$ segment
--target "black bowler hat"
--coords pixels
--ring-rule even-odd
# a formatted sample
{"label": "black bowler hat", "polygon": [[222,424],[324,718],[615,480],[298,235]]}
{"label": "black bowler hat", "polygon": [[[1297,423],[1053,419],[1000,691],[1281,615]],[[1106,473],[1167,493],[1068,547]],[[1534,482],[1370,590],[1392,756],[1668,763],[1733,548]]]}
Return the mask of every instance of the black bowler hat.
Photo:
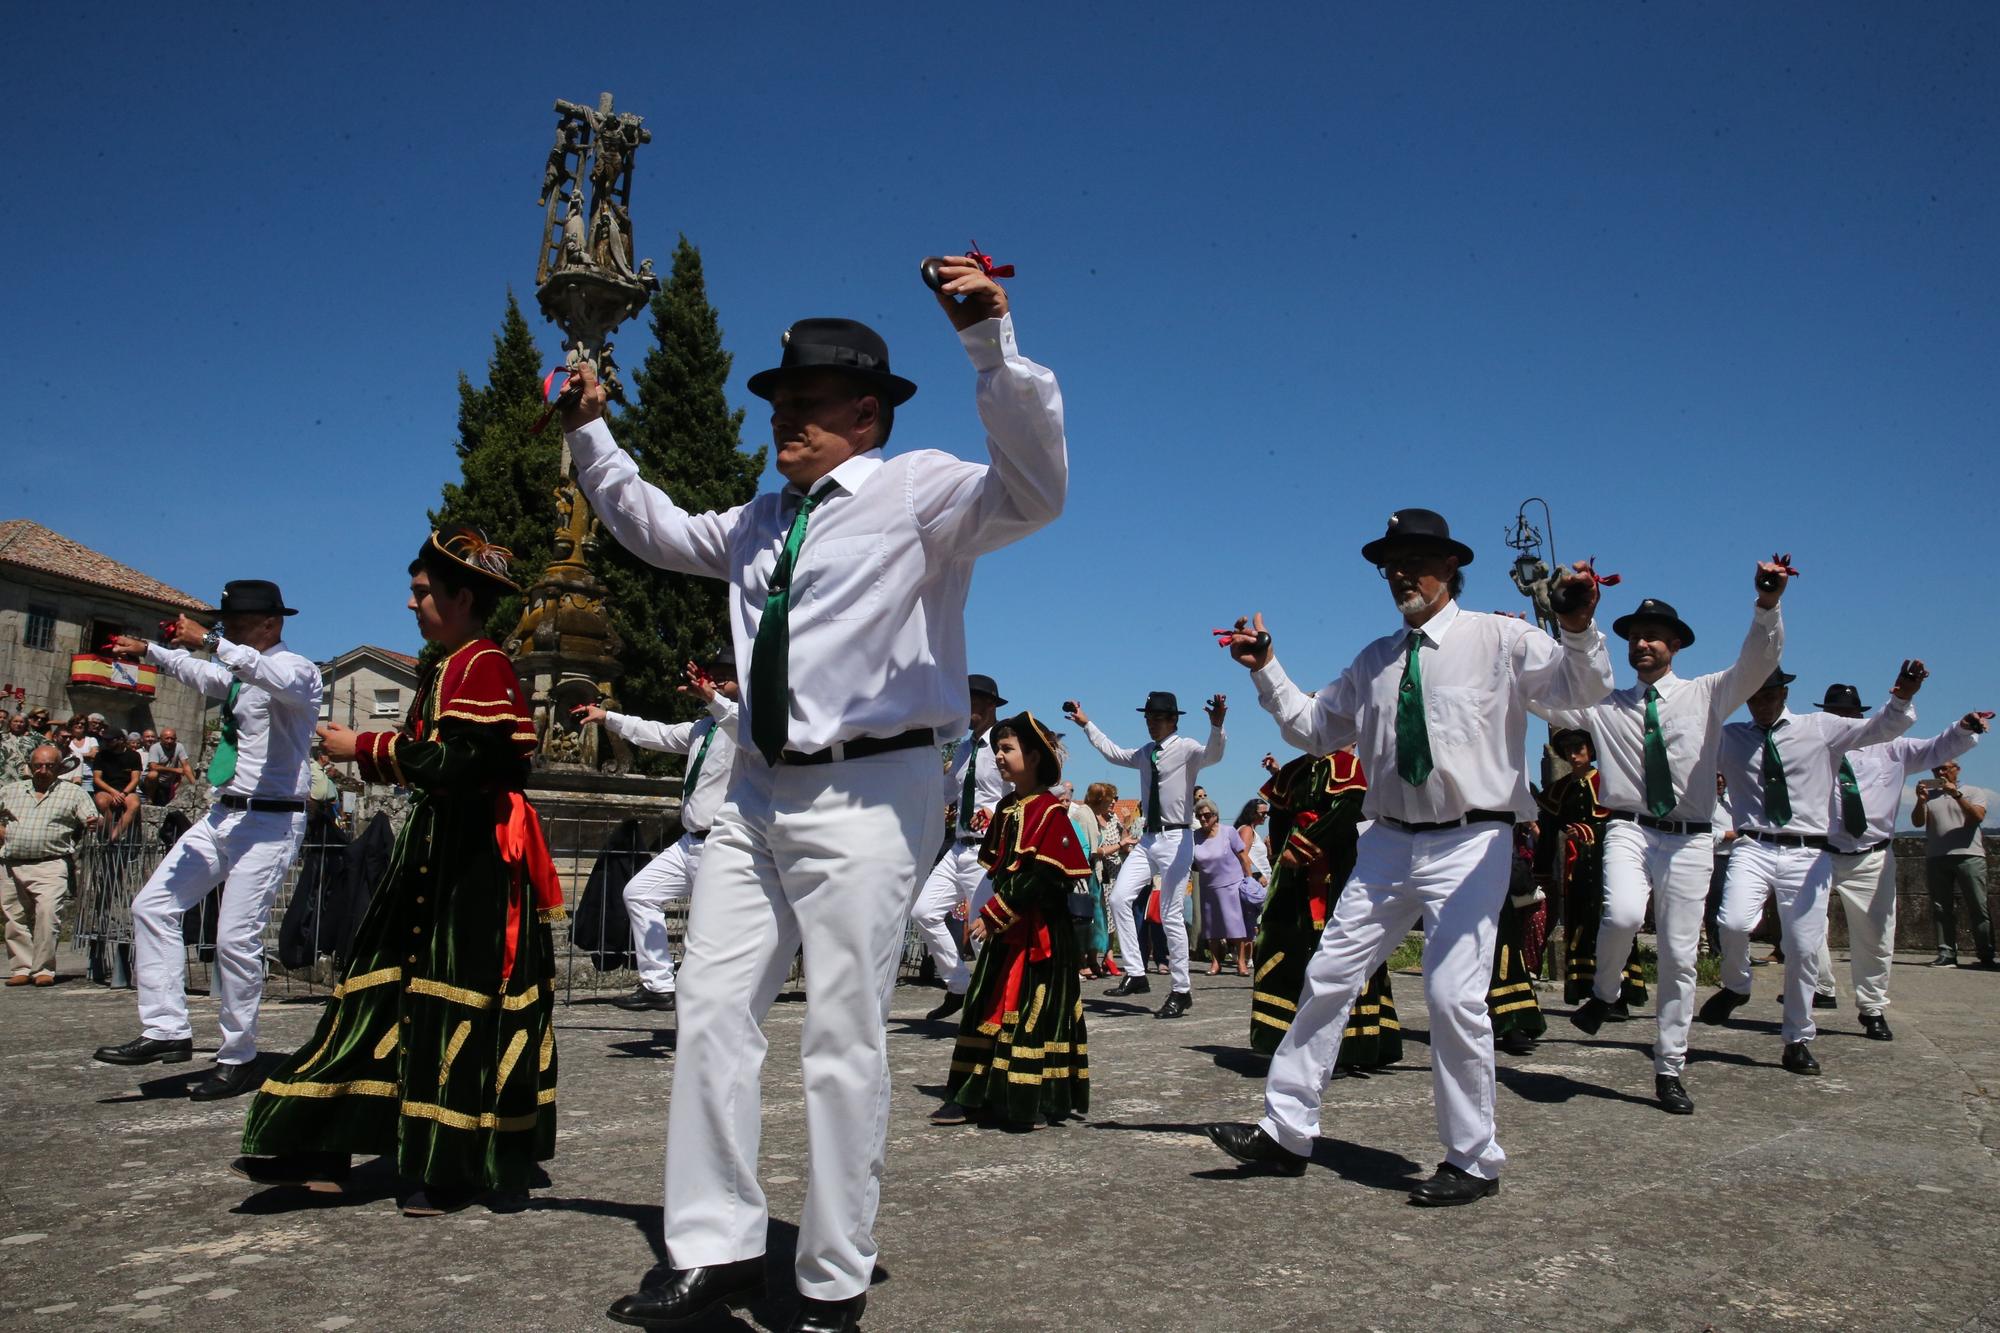
{"label": "black bowler hat", "polygon": [[1470,548],[1452,538],[1446,520],[1434,511],[1418,508],[1396,510],[1389,518],[1384,536],[1364,546],[1361,553],[1368,562],[1379,566],[1391,549],[1400,546],[1428,547],[1456,556],[1461,567],[1473,562],[1474,554]]}
{"label": "black bowler hat", "polygon": [[1150,691],[1145,704],[1137,710],[1143,713],[1165,713],[1180,716],[1185,714],[1178,707],[1176,695],[1172,692],[1164,691]]}
{"label": "black bowler hat", "polygon": [[1619,638],[1629,638],[1632,626],[1640,620],[1654,620],[1667,624],[1680,640],[1683,648],[1692,645],[1695,640],[1694,632],[1680,617],[1672,605],[1660,599],[1646,598],[1632,611],[1613,620],[1612,633]]}
{"label": "black bowler hat", "polygon": [[1817,706],[1823,710],[1848,709],[1865,713],[1871,706],[1865,705],[1860,701],[1858,688],[1854,685],[1843,683],[1835,683],[1828,686],[1823,701]]}
{"label": "black bowler hat", "polygon": [[1796,676],[1786,672],[1780,667],[1774,670],[1756,692],[1760,693],[1770,690],[1787,686],[1796,680]]}
{"label": "black bowler hat", "polygon": [[819,369],[837,370],[863,382],[891,406],[900,405],[918,390],[913,382],[890,373],[887,344],[874,330],[856,321],[833,318],[811,318],[797,321],[782,336],[783,351],[780,366],[753,374],[746,385],[754,395],[770,400],[784,375],[796,371]]}
{"label": "black bowler hat", "polygon": [[295,610],[284,605],[284,599],[277,584],[263,580],[235,580],[226,583],[219,607],[220,614],[270,614],[289,616],[297,614]]}
{"label": "black bowler hat", "polygon": [[1588,731],[1575,728],[1565,728],[1555,732],[1551,738],[1550,747],[1559,755],[1573,748],[1579,743],[1589,745],[1594,752],[1594,739]]}
{"label": "black bowler hat", "polygon": [[1008,701],[1001,696],[992,677],[984,674],[972,673],[967,677],[969,694],[976,695],[984,695],[994,700],[997,706],[1004,706]]}

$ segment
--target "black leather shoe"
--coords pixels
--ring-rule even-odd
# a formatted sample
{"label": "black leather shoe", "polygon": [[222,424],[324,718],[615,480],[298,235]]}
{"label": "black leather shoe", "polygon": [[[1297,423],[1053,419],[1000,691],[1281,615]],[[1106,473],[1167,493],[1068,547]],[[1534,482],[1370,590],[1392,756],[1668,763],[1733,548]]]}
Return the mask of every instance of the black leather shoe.
{"label": "black leather shoe", "polygon": [[832,1301],[801,1297],[800,1307],[787,1327],[787,1333],[849,1333],[860,1328],[860,1319],[866,1303],[866,1295],[862,1294],[845,1300]]}
{"label": "black leather shoe", "polygon": [[94,1052],[94,1059],[109,1064],[133,1066],[155,1063],[169,1064],[186,1062],[192,1059],[192,1039],[158,1040],[141,1036],[121,1045],[100,1047]]}
{"label": "black leather shoe", "polygon": [[1610,1006],[1594,995],[1590,995],[1573,1010],[1568,1018],[1572,1025],[1588,1035],[1596,1035],[1608,1015]]}
{"label": "black leather shoe", "polygon": [[1496,1038],[1495,1043],[1497,1049],[1511,1055],[1524,1056],[1533,1052],[1536,1045],[1535,1038],[1517,1031]]}
{"label": "black leather shoe", "polygon": [[674,1271],[666,1281],[621,1298],[608,1307],[607,1317],[615,1322],[643,1328],[674,1329],[691,1325],[717,1306],[741,1307],[762,1296],[765,1286],[765,1256],[736,1262]]}
{"label": "black leather shoe", "polygon": [[1618,1022],[1630,1021],[1631,1013],[1628,1001],[1622,997],[1606,1007],[1605,1016],[1609,1021]]}
{"label": "black leather shoe", "polygon": [[1939,967],[1955,967],[1958,962],[1954,951],[1939,950],[1934,957],[1932,966]]}
{"label": "black leather shoe", "polygon": [[1166,1000],[1155,1014],[1156,1018],[1165,1019],[1178,1018],[1188,1012],[1192,1004],[1191,992],[1170,991]]}
{"label": "black leather shoe", "polygon": [[1736,992],[1725,987],[1720,989],[1703,1004],[1697,1014],[1695,1021],[1706,1024],[1719,1025],[1726,1023],[1734,1010],[1749,1002],[1751,996],[1747,993]]}
{"label": "black leather shoe", "polygon": [[665,1012],[674,1010],[676,1003],[676,993],[655,991],[641,984],[631,994],[614,999],[611,1003],[622,1010],[637,1012],[655,1011]]}
{"label": "black leather shoe", "polygon": [[1497,1195],[1500,1187],[1498,1179],[1486,1180],[1472,1175],[1448,1163],[1440,1163],[1434,1175],[1411,1188],[1409,1197],[1412,1203],[1421,1206],[1451,1206],[1471,1203],[1481,1198]]}
{"label": "black leather shoe", "polygon": [[1793,1042],[1784,1045],[1781,1062],[1785,1069],[1796,1074],[1814,1076],[1820,1074],[1821,1067],[1812,1053],[1809,1044],[1804,1042]]}
{"label": "black leather shoe", "polygon": [[1864,1013],[1859,1016],[1864,1036],[1870,1039],[1881,1041],[1893,1041],[1893,1035],[1883,1015],[1879,1013]]}
{"label": "black leather shoe", "polygon": [[335,1153],[300,1153],[265,1157],[241,1156],[232,1161],[229,1168],[234,1174],[255,1184],[270,1187],[286,1186],[303,1188],[316,1193],[338,1194],[342,1192],[351,1169],[351,1155]]}
{"label": "black leather shoe", "polygon": [[1150,982],[1142,975],[1127,974],[1115,985],[1104,992],[1105,996],[1116,997],[1150,993]]}
{"label": "black leather shoe", "polygon": [[1693,1115],[1695,1105],[1677,1076],[1656,1075],[1656,1098],[1667,1113],[1677,1115]]}
{"label": "black leather shoe", "polygon": [[1310,1158],[1287,1150],[1257,1125],[1236,1123],[1219,1123],[1207,1126],[1207,1132],[1212,1141],[1238,1161],[1271,1173],[1294,1177],[1303,1176]]}
{"label": "black leather shoe", "polygon": [[208,1101],[232,1098],[260,1086],[263,1080],[255,1072],[252,1064],[247,1062],[238,1064],[217,1064],[208,1077],[190,1091],[190,1099],[196,1101]]}
{"label": "black leather shoe", "polygon": [[1837,995],[1815,992],[1811,1007],[1815,1010],[1832,1010],[1838,1008]]}
{"label": "black leather shoe", "polygon": [[943,1001],[925,1014],[926,1021],[942,1021],[959,1012],[964,1006],[964,994],[947,993]]}

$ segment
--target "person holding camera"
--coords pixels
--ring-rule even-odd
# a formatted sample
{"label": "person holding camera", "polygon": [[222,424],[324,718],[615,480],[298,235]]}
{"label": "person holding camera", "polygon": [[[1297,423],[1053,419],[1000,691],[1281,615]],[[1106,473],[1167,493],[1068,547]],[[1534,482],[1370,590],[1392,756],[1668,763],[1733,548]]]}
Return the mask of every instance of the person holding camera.
{"label": "person holding camera", "polygon": [[1183,902],[1194,857],[1194,844],[1190,834],[1196,778],[1203,767],[1220,762],[1226,749],[1226,697],[1215,694],[1205,707],[1211,728],[1205,744],[1178,734],[1178,719],[1184,715],[1173,692],[1153,690],[1140,708],[1150,739],[1146,745],[1134,748],[1120,747],[1095,725],[1076,701],[1065,701],[1064,709],[1108,762],[1138,771],[1141,836],[1121,867],[1109,898],[1109,910],[1118,941],[1124,976],[1106,995],[1125,996],[1150,991],[1133,906],[1153,877],[1158,876],[1159,918],[1167,943],[1171,991],[1155,1017],[1178,1018],[1192,1008],[1188,932]]}
{"label": "person holding camera", "polygon": [[1917,783],[1912,823],[1926,831],[1926,877],[1937,935],[1936,966],[1956,966],[1958,949],[1957,902],[1963,896],[1971,919],[1972,942],[1982,968],[1995,965],[1995,948],[1987,898],[1987,870],[1982,825],[1996,798],[1989,789],[1959,785],[1960,765],[1950,760],[1933,768],[1934,780]]}
{"label": "person holding camera", "polygon": [[802,947],[807,1001],[801,1047],[810,1156],[793,1273],[804,1302],[789,1327],[797,1333],[856,1329],[878,1254],[872,1232],[884,1166],[889,1090],[887,1023],[914,885],[935,851],[944,808],[937,744],[968,727],[965,606],[977,557],[1030,535],[1060,515],[1069,485],[1062,405],[1054,374],[1020,355],[1006,294],[973,255],[936,261],[940,301],[972,363],[990,463],[971,463],[933,449],[884,456],[896,411],[917,386],[892,372],[882,336],[851,319],[803,319],[785,333],[781,365],[750,376],[748,389],[769,402],[777,468],[787,485],[724,513],[689,513],[643,477],[602,420],[608,395],[587,364],[563,421],[581,485],[614,540],[661,568],[725,581],[739,662],[748,662],[739,732],[746,750],[703,851],[678,984],[678,1043],[666,1147],[663,1277],[612,1304],[611,1319],[643,1327],[678,1327],[719,1306],[747,1301],[764,1287],[768,1209],[757,1175],[764,1017]]}

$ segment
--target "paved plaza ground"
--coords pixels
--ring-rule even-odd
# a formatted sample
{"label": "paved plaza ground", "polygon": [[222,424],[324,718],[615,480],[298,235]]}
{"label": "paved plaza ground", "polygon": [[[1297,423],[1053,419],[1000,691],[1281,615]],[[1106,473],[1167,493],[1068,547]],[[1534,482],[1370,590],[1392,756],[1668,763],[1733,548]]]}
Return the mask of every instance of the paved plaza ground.
{"label": "paved plaza ground", "polygon": [[[1254,1117],[1262,1084],[1245,1056],[1247,982],[1198,977],[1192,1015],[1170,1023],[1088,989],[1094,1103],[1088,1121],[1029,1134],[927,1127],[951,1048],[948,1030],[922,1022],[938,991],[899,989],[891,1050],[896,1094],[878,1238],[883,1252],[865,1323],[872,1330],[1292,1330],[1323,1329],[2000,1330],[1999,973],[1934,969],[1909,956],[1895,970],[1892,1044],[1862,1040],[1850,1007],[1824,1014],[1818,1080],[1780,1070],[1775,968],[1757,968],[1757,1000],[1732,1029],[1698,1028],[1687,1081],[1699,1114],[1675,1119],[1653,1108],[1645,1018],[1583,1038],[1558,1017],[1535,1055],[1501,1058],[1499,1126],[1510,1159],[1499,1197],[1463,1209],[1421,1210],[1405,1204],[1404,1183],[1436,1162],[1419,978],[1395,978],[1409,1041],[1402,1067],[1333,1085],[1316,1164],[1303,1179],[1241,1178],[1199,1132],[1203,1122]],[[427,1222],[400,1218],[386,1172],[358,1168],[352,1194],[335,1204],[249,1187],[229,1173],[245,1102],[191,1103],[182,1094],[206,1063],[132,1070],[92,1063],[90,1049],[137,1032],[132,994],[70,981],[52,990],[0,990],[0,1205],[0,1328],[609,1329],[601,1311],[661,1258],[658,1204],[673,1031],[595,1001],[559,1009],[562,1132],[549,1180],[522,1212],[471,1211]],[[791,1308],[788,1259],[805,1168],[797,1046],[803,1004],[791,999],[772,1012],[763,1167],[773,1206],[773,1296],[719,1329],[782,1328]],[[265,1045],[288,1050],[311,1031],[316,1002],[268,1004]],[[214,1007],[197,1001],[198,1052],[213,1053]]]}

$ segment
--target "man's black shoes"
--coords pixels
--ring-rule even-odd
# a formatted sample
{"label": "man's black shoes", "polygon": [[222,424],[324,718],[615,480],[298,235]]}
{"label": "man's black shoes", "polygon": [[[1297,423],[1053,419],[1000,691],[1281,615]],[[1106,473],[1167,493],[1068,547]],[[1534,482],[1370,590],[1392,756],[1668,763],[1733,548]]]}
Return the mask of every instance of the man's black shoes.
{"label": "man's black shoes", "polygon": [[1693,1115],[1696,1106],[1676,1075],[1656,1075],[1656,1097],[1663,1110],[1673,1115]]}
{"label": "man's black shoes", "polygon": [[1870,1039],[1881,1041],[1892,1041],[1894,1037],[1884,1016],[1879,1013],[1861,1013],[1860,1021],[1864,1036]]}
{"label": "man's black shoes", "polygon": [[1486,1180],[1472,1175],[1448,1163],[1440,1163],[1434,1175],[1412,1187],[1409,1196],[1412,1203],[1421,1206],[1450,1206],[1470,1203],[1482,1198],[1499,1194],[1499,1179]]}
{"label": "man's black shoes", "polygon": [[636,1012],[667,1012],[675,1009],[676,1001],[675,993],[671,991],[660,992],[640,984],[631,994],[619,997],[611,1001],[614,1006],[624,1010]]}
{"label": "man's black shoes", "polygon": [[1815,992],[1811,1007],[1815,1010],[1832,1010],[1838,1007],[1837,995]]}
{"label": "man's black shoes", "polygon": [[1957,963],[1956,953],[1952,951],[1940,949],[1934,957],[1932,967],[1955,967]]}
{"label": "man's black shoes", "polygon": [[1588,1035],[1596,1035],[1609,1014],[1610,1006],[1593,994],[1586,997],[1568,1017],[1573,1026]]}
{"label": "man's black shoes", "polygon": [[94,1052],[94,1058],[103,1063],[132,1066],[156,1063],[170,1064],[188,1062],[192,1057],[193,1047],[191,1039],[161,1040],[141,1036],[120,1045],[100,1047]]}
{"label": "man's black shoes", "polygon": [[1734,1010],[1749,1002],[1751,997],[1748,993],[1736,992],[1725,987],[1719,990],[1702,1005],[1696,1016],[1696,1021],[1704,1024],[1719,1025],[1727,1022]]}
{"label": "man's black shoes", "polygon": [[1495,1045],[1498,1050],[1511,1055],[1524,1056],[1534,1052],[1537,1040],[1523,1032],[1514,1031],[1495,1038]]}
{"label": "man's black shoes", "polygon": [[1191,992],[1171,991],[1166,1000],[1154,1016],[1160,1019],[1169,1019],[1181,1017],[1188,1012],[1192,1005]]}
{"label": "man's black shoes", "polygon": [[736,1262],[674,1271],[665,1281],[621,1298],[608,1307],[607,1317],[616,1322],[643,1328],[670,1329],[690,1325],[718,1306],[738,1307],[749,1303],[764,1294],[766,1258],[760,1256]]}
{"label": "man's black shoes", "polygon": [[1289,1151],[1272,1138],[1257,1124],[1219,1123],[1208,1126],[1207,1133],[1213,1142],[1238,1161],[1271,1173],[1294,1177],[1304,1175],[1309,1161],[1307,1156]]}
{"label": "man's black shoes", "polygon": [[351,1156],[343,1153],[299,1153],[274,1156],[241,1156],[232,1161],[229,1168],[234,1174],[255,1184],[270,1187],[298,1187],[317,1193],[340,1194],[351,1169]]}
{"label": "man's black shoes", "polygon": [[942,1021],[957,1013],[964,1007],[964,994],[947,992],[945,998],[925,1015],[926,1021]]}
{"label": "man's black shoes", "polygon": [[262,1079],[255,1074],[251,1062],[236,1064],[217,1064],[208,1077],[190,1091],[190,1099],[196,1101],[208,1101],[232,1098],[261,1085]]}
{"label": "man's black shoes", "polygon": [[802,1297],[800,1307],[787,1327],[787,1333],[852,1333],[860,1328],[860,1319],[866,1303],[866,1295],[862,1294],[845,1300],[824,1300]]}
{"label": "man's black shoes", "polygon": [[1781,1062],[1785,1069],[1796,1074],[1814,1076],[1821,1074],[1821,1067],[1812,1053],[1809,1044],[1804,1042],[1792,1042],[1784,1045]]}
{"label": "man's black shoes", "polygon": [[1149,981],[1142,975],[1127,974],[1115,985],[1104,992],[1107,997],[1120,997],[1148,993],[1150,989]]}

